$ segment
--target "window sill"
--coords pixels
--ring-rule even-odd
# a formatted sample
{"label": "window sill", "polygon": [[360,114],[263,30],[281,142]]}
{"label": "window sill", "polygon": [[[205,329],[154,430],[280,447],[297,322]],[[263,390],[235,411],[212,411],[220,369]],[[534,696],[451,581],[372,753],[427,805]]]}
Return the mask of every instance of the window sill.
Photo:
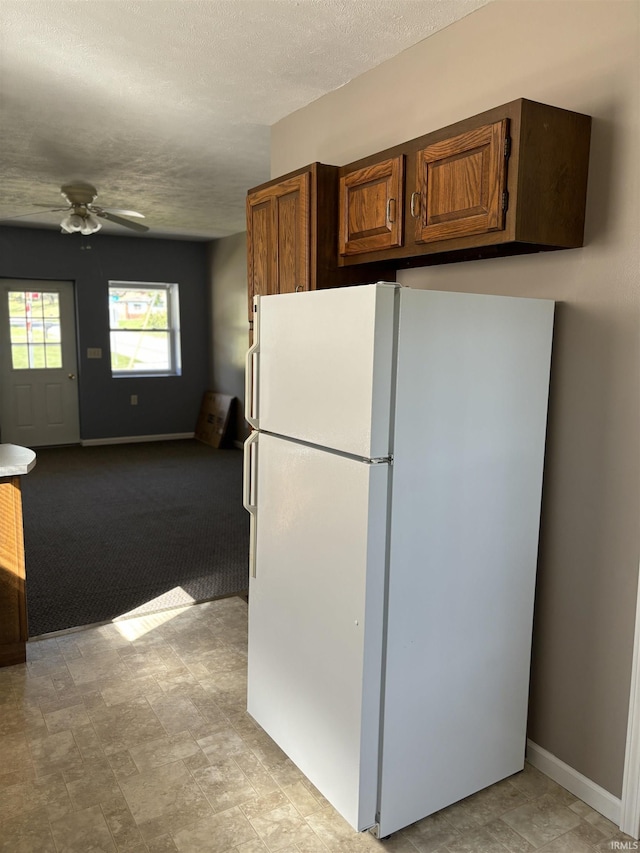
{"label": "window sill", "polygon": [[112,379],[135,379],[158,378],[179,378],[182,373],[162,372],[153,373],[143,372],[127,372],[120,373],[112,372]]}

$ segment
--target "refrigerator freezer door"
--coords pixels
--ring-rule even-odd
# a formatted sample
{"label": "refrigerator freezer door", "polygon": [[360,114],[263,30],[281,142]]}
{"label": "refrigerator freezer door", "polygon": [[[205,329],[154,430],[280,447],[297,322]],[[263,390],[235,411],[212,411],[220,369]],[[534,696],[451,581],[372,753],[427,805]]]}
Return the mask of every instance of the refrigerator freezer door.
{"label": "refrigerator freezer door", "polygon": [[260,429],[366,458],[387,457],[390,451],[389,425],[393,359],[395,285],[379,284],[262,297],[259,302],[259,341],[257,392],[258,398],[257,415]]}
{"label": "refrigerator freezer door", "polygon": [[256,577],[250,579],[249,620],[248,711],[301,770],[356,830],[364,830],[375,824],[379,731],[388,464],[370,464],[261,433],[257,450],[257,550]]}

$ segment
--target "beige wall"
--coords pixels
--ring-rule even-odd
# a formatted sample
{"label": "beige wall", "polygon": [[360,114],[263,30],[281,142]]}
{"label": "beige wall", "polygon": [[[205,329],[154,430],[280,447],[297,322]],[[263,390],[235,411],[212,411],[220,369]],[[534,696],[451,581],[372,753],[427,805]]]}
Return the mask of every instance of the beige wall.
{"label": "beige wall", "polygon": [[315,160],[340,165],[522,96],[594,116],[585,247],[577,250],[403,271],[398,280],[414,287],[542,297],[558,300],[543,512],[530,710],[530,738],[617,797],[621,794],[639,554],[638,383],[638,341],[640,294],[638,240],[639,166],[639,4],[635,2],[498,0],[276,124],[272,130],[272,176],[276,176]]}
{"label": "beige wall", "polygon": [[211,244],[210,263],[212,350],[212,363],[210,367],[210,387],[215,391],[237,397],[235,439],[243,440],[247,432],[243,414],[244,398],[244,360],[248,343],[246,234],[242,233],[215,241]]}

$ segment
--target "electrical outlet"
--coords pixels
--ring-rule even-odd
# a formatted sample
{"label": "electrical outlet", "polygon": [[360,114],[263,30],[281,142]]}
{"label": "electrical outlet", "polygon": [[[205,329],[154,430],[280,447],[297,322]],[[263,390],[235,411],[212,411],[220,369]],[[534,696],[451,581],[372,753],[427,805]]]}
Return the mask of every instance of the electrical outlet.
{"label": "electrical outlet", "polygon": [[130,404],[133,406],[138,404],[138,395],[136,394],[131,394],[130,397]]}

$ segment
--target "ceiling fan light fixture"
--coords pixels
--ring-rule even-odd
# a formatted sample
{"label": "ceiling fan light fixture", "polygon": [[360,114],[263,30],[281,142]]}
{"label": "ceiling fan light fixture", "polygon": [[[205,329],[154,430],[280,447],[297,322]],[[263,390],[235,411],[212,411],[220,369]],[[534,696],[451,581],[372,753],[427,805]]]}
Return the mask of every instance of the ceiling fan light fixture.
{"label": "ceiling fan light fixture", "polygon": [[102,228],[102,226],[94,215],[89,213],[84,217],[80,232],[84,235],[89,235],[98,231]]}
{"label": "ceiling fan light fixture", "polygon": [[102,226],[94,215],[88,212],[83,215],[77,212],[73,212],[66,215],[62,220],[60,224],[62,233],[70,233],[79,232],[85,235],[89,235],[100,230]]}
{"label": "ceiling fan light fixture", "polygon": [[[94,186],[83,182],[73,183],[61,186],[61,193],[69,205],[64,211],[64,215],[60,225],[62,233],[73,233],[78,232],[86,236],[100,231],[103,226],[99,219],[103,219],[139,232],[148,232],[150,227],[129,220],[118,214],[140,218],[145,217],[136,211],[116,208],[104,208],[93,203],[98,195]],[[60,208],[51,208],[51,212],[57,212]]]}
{"label": "ceiling fan light fixture", "polygon": [[64,233],[73,233],[81,230],[83,223],[83,219],[78,213],[68,213],[62,220],[60,224],[61,228]]}

